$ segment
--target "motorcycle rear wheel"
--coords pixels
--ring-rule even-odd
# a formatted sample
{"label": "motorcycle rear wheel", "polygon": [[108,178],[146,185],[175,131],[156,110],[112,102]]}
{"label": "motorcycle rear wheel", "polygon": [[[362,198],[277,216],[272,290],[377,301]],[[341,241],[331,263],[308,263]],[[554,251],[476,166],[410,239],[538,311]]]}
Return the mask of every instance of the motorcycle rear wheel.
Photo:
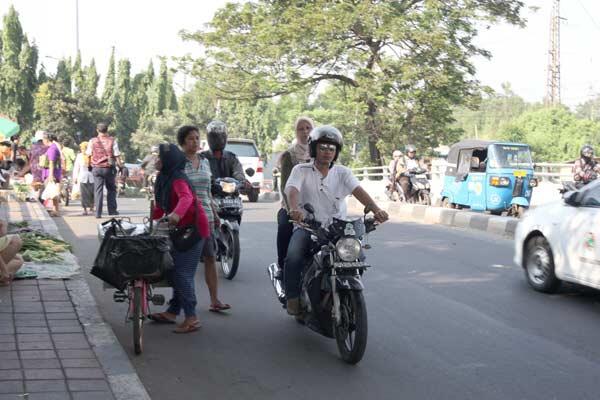
{"label": "motorcycle rear wheel", "polygon": [[362,292],[358,291],[339,291],[340,301],[341,325],[333,327],[337,345],[341,357],[347,364],[356,364],[361,361],[366,350],[368,331],[368,323],[366,305]]}
{"label": "motorcycle rear wheel", "polygon": [[220,267],[226,279],[231,280],[235,277],[239,266],[240,254],[239,232],[234,230],[227,229],[223,234],[227,247],[227,254],[220,254]]}

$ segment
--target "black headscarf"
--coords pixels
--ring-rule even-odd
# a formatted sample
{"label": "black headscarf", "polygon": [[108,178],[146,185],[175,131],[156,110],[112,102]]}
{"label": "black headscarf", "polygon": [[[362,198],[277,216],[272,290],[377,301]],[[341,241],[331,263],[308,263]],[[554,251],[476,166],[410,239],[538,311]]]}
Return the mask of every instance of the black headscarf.
{"label": "black headscarf", "polygon": [[171,194],[173,183],[176,179],[184,179],[189,185],[189,181],[184,171],[187,159],[184,153],[174,144],[161,144],[159,147],[159,157],[162,163],[162,167],[157,177],[155,185],[155,201],[161,208],[167,212],[171,212],[172,208],[170,202]]}

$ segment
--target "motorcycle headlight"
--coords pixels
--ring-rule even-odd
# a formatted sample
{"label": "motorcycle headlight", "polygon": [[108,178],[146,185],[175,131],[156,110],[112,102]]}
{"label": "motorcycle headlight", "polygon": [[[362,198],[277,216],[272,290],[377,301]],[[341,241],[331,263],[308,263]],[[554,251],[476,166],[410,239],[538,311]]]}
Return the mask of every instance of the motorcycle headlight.
{"label": "motorcycle headlight", "polygon": [[230,194],[235,192],[236,186],[235,184],[231,182],[227,182],[221,181],[220,184],[221,188],[224,193],[226,193]]}
{"label": "motorcycle headlight", "polygon": [[336,249],[337,253],[341,260],[346,261],[355,261],[359,256],[361,248],[361,244],[360,241],[354,238],[341,238],[336,244]]}

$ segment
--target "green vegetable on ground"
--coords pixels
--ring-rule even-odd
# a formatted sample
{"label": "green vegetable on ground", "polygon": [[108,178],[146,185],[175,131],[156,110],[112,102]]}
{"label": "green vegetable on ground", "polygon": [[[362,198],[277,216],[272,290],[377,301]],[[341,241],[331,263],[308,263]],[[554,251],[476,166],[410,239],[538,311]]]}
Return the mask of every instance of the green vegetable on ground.
{"label": "green vegetable on ground", "polygon": [[46,233],[37,231],[20,234],[20,236],[23,242],[21,252],[25,261],[42,262],[56,263],[64,260],[60,254],[71,250],[72,248],[70,244],[64,241]]}

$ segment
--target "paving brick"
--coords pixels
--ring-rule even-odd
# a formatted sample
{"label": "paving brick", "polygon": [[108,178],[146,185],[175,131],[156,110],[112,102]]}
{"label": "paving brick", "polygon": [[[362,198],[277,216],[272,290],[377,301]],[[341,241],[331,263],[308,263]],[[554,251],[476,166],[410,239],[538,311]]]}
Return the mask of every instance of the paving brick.
{"label": "paving brick", "polygon": [[30,313],[26,314],[15,314],[14,317],[16,321],[23,320],[42,320],[42,321],[46,320],[45,314],[43,313]]}
{"label": "paving brick", "polygon": [[90,358],[88,359],[63,359],[62,362],[62,366],[65,368],[99,368],[100,366],[99,362],[95,359]]}
{"label": "paving brick", "polygon": [[0,335],[0,343],[5,343],[14,342],[15,340],[15,339],[14,335],[10,335],[6,334],[4,335]]}
{"label": "paving brick", "polygon": [[19,343],[19,350],[50,350],[54,348],[53,343],[50,341],[41,341],[37,342],[25,342]]}
{"label": "paving brick", "polygon": [[68,392],[48,392],[46,393],[30,393],[28,397],[28,400],[71,400],[71,398]]}
{"label": "paving brick", "polygon": [[10,313],[14,312],[13,307],[10,305],[3,304],[5,305],[0,304],[0,313]]}
{"label": "paving brick", "polygon": [[54,327],[50,327],[50,331],[53,333],[78,333],[83,332],[83,330],[81,326],[56,326]]}
{"label": "paving brick", "polygon": [[[21,370],[17,369],[18,370],[0,370],[0,381],[11,380],[22,380],[23,378]],[[0,386],[1,385],[5,382],[0,382]]]}
{"label": "paving brick", "polygon": [[32,294],[22,294],[14,295],[12,298],[14,303],[27,302],[37,302],[41,301],[41,296],[38,294],[30,293]]}
{"label": "paving brick", "polygon": [[15,330],[15,329],[16,328],[11,325],[7,325],[3,324],[1,325],[0,326],[0,334],[14,334]]}
{"label": "paving brick", "polygon": [[65,373],[68,379],[102,379],[105,377],[102,369],[98,368],[65,368]]}
{"label": "paving brick", "polygon": [[86,336],[82,333],[65,333],[63,334],[53,334],[51,335],[53,340],[56,341],[75,341],[86,340]]}
{"label": "paving brick", "polygon": [[0,344],[0,351],[11,351],[16,350],[16,343],[14,342],[3,342],[1,343]]}
{"label": "paving brick", "polygon": [[23,302],[19,303],[15,303],[13,306],[15,314],[16,313],[36,313],[41,312],[43,311],[42,304],[41,302]]}
{"label": "paving brick", "polygon": [[55,341],[54,344],[56,349],[88,349],[90,348],[90,344],[85,340],[70,340],[66,341]]}
{"label": "paving brick", "polygon": [[18,333],[23,333],[21,334],[30,333],[48,333],[49,329],[46,327],[16,327],[17,334]]}
{"label": "paving brick", "polygon": [[20,321],[15,321],[15,326],[18,327],[47,327],[47,322],[44,320],[18,320]]}
{"label": "paving brick", "polygon": [[26,342],[47,341],[51,340],[51,339],[50,335],[46,333],[41,333],[43,334],[18,334],[17,336],[17,340],[19,343]]}
{"label": "paving brick", "polygon": [[0,386],[0,393],[4,394],[15,393],[23,393],[24,389],[23,385],[23,381],[4,381]]}
{"label": "paving brick", "polygon": [[64,359],[79,359],[90,358],[95,359],[95,355],[92,350],[88,349],[85,350],[81,349],[74,350],[68,349],[59,349],[58,354],[59,358]]}
{"label": "paving brick", "polygon": [[81,326],[80,322],[79,321],[75,319],[76,320],[49,320],[48,323],[50,327],[61,327],[65,326],[68,327],[77,326]]}
{"label": "paving brick", "polygon": [[73,400],[114,400],[113,396],[110,392],[106,391],[102,391],[104,392],[72,392]]}
{"label": "paving brick", "polygon": [[2,355],[0,353],[0,370],[9,369],[19,369],[20,367],[20,361],[17,359],[1,359]]}
{"label": "paving brick", "polygon": [[68,386],[70,391],[110,391],[110,388],[106,380],[98,379],[78,379],[74,380],[68,380]]}
{"label": "paving brick", "polygon": [[58,359],[47,359],[21,360],[24,369],[42,369],[61,368],[61,365]]}
{"label": "paving brick", "polygon": [[31,359],[51,359],[56,358],[56,352],[53,350],[23,350],[25,351],[20,351],[20,357],[22,360]]}
{"label": "paving brick", "polygon": [[49,321],[54,320],[76,320],[78,319],[77,314],[73,311],[74,312],[55,313],[51,313],[46,316]]}
{"label": "paving brick", "polygon": [[19,358],[17,352],[18,351],[6,351],[4,352],[0,352],[0,360],[18,360]]}
{"label": "paving brick", "polygon": [[13,318],[13,314],[11,313],[0,313],[0,320],[2,323],[7,322],[12,322]]}
{"label": "paving brick", "polygon": [[64,380],[26,380],[25,383],[25,388],[27,392],[36,393],[43,392],[41,393],[52,392],[63,392],[67,391],[67,387]]}
{"label": "paving brick", "polygon": [[22,394],[0,394],[0,400],[23,400],[24,398]]}
{"label": "paving brick", "polygon": [[64,379],[63,371],[59,367],[54,369],[28,369],[24,370],[26,380],[41,380],[60,379]]}

